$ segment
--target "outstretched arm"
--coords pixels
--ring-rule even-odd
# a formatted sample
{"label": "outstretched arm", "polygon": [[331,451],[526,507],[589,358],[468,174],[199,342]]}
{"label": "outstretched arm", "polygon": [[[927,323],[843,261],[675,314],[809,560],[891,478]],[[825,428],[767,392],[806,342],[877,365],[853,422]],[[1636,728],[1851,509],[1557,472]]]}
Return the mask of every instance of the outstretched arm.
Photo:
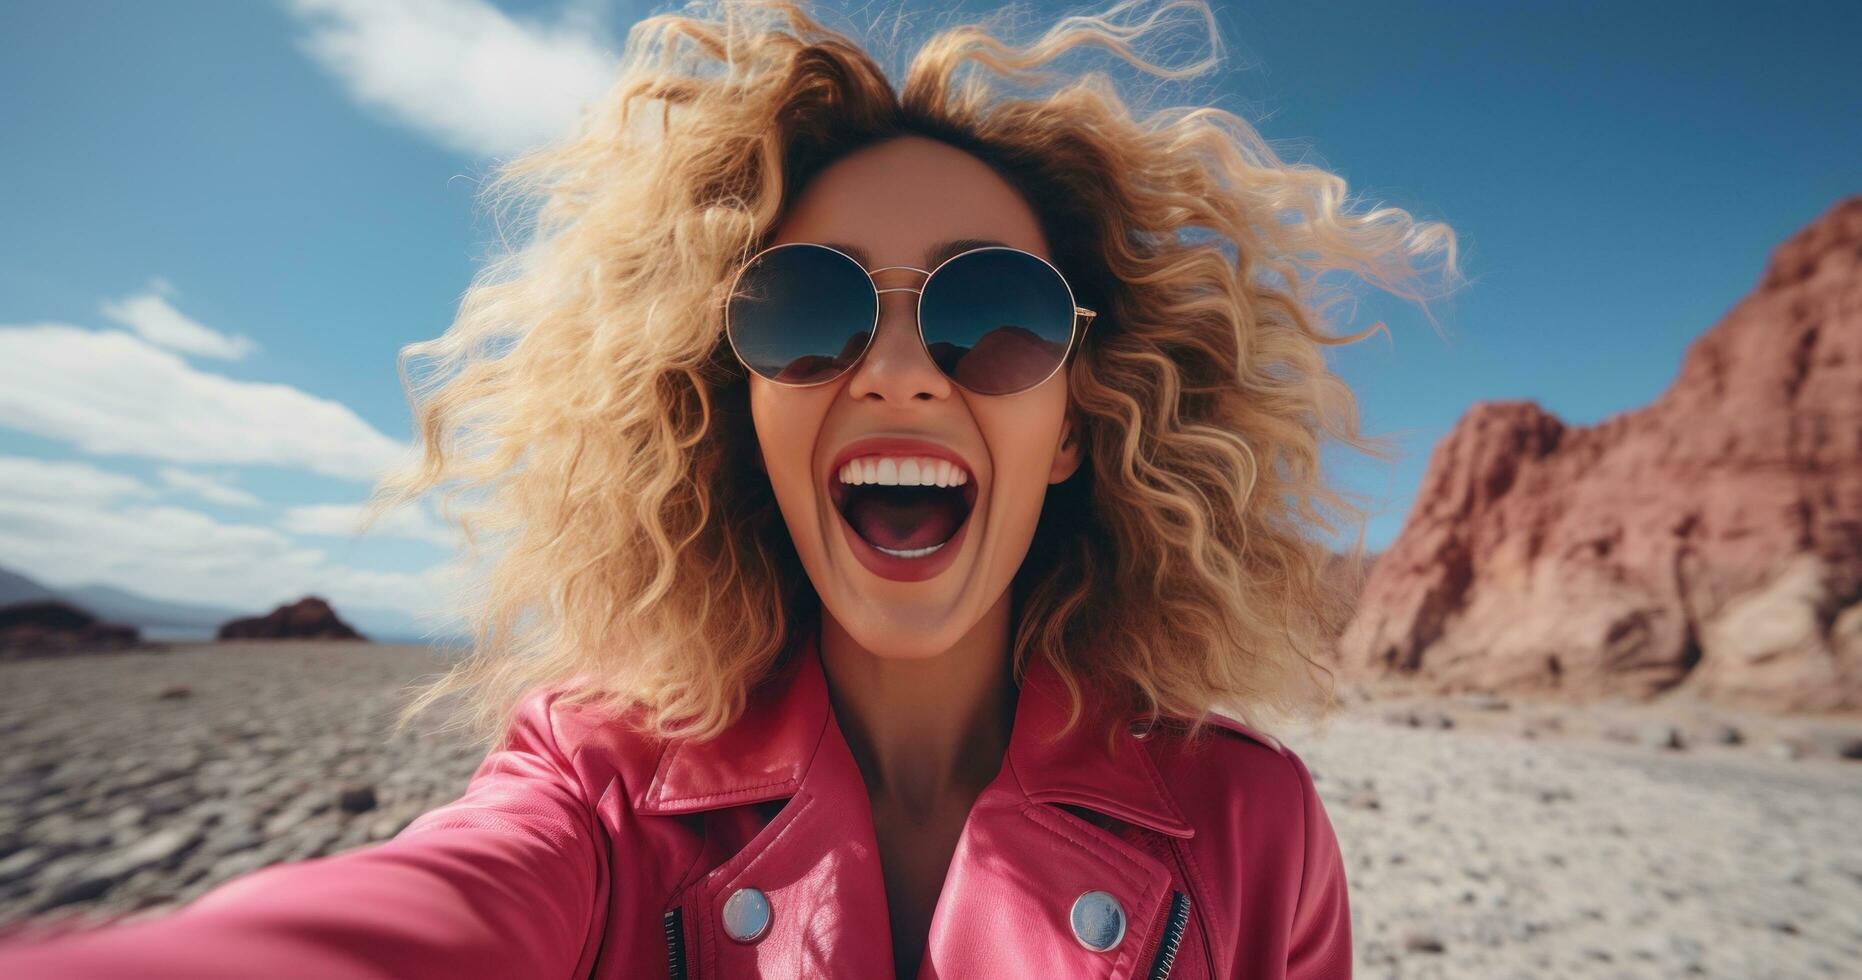
{"label": "outstretched arm", "polygon": [[0,976],[12,978],[168,977],[207,978],[287,977],[326,978],[584,976],[592,969],[608,887],[608,841],[555,738],[549,707],[556,693],[542,689],[524,700],[509,734],[478,766],[462,798],[419,816],[391,840],[317,859],[274,865],[222,884],[168,916],[0,948]]}

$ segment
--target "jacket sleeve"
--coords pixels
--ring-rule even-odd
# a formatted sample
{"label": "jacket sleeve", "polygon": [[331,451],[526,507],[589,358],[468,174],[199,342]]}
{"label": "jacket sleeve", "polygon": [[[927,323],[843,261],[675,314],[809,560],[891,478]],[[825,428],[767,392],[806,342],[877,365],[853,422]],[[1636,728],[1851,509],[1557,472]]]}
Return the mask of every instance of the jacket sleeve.
{"label": "jacket sleeve", "polygon": [[1300,779],[1304,818],[1303,873],[1292,922],[1288,949],[1287,980],[1347,980],[1351,977],[1353,952],[1347,883],[1340,845],[1306,765],[1290,750],[1285,750]]}
{"label": "jacket sleeve", "polygon": [[592,968],[608,886],[607,839],[556,741],[549,708],[555,693],[542,688],[525,697],[507,734],[475,770],[461,799],[423,814],[387,841],[320,858],[269,866],[224,883],[167,916],[0,947],[0,975],[9,978],[183,978],[286,977],[325,978],[585,976]]}

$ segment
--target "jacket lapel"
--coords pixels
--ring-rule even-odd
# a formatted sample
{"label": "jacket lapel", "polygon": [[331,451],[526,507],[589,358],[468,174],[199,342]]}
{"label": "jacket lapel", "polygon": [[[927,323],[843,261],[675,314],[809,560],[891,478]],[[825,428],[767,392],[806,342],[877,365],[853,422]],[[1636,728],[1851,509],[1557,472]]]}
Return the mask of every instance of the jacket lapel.
{"label": "jacket lapel", "polygon": [[[740,719],[714,741],[669,743],[649,784],[635,799],[636,813],[682,814],[784,798],[790,801],[733,856],[685,888],[678,897],[690,977],[887,977],[893,972],[885,892],[869,805],[856,763],[833,721],[825,682],[812,638],[752,695]],[[753,888],[768,905],[768,931],[753,942],[736,942],[724,931],[724,905],[734,894]]]}
{"label": "jacket lapel", "polygon": [[[1052,803],[1078,806],[1173,837],[1188,838],[1194,833],[1139,741],[1122,736],[1109,751],[1104,741],[1105,706],[1093,699],[1071,733],[1057,735],[1067,713],[1064,683],[1046,661],[1034,661],[1025,669],[1005,766],[979,796],[963,828],[933,915],[919,978],[1030,975],[1124,978],[1142,976],[1172,889],[1164,862],[1107,830]],[[638,814],[683,814],[789,797],[789,802],[739,852],[686,887],[679,897],[692,976],[889,976],[892,956],[885,888],[865,785],[833,714],[813,635],[753,694],[738,722],[712,742],[669,742],[649,783],[635,795]],[[1110,894],[1126,917],[1123,939],[1102,952],[1077,940],[1071,918],[1076,899],[1093,890]],[[724,904],[742,888],[760,891],[770,908],[768,932],[752,943],[735,942],[723,930]]]}
{"label": "jacket lapel", "polygon": [[[1164,863],[1115,834],[1052,803],[1079,806],[1168,836],[1187,838],[1194,833],[1139,741],[1123,735],[1108,749],[1103,736],[1109,708],[1087,688],[1084,713],[1070,733],[1059,734],[1067,715],[1065,683],[1045,660],[1035,660],[1025,669],[1005,769],[978,799],[963,830],[936,907],[919,980],[1004,975],[1122,978],[1143,977],[1171,895],[1171,875]],[[1103,951],[1090,948],[1076,936],[1072,917],[1075,903],[1090,892],[1109,893],[1125,917],[1124,934],[1117,944]]]}
{"label": "jacket lapel", "polygon": [[1080,805],[1172,837],[1191,838],[1195,831],[1169,792],[1151,756],[1126,728],[1108,749],[1104,738],[1105,724],[1115,712],[1092,687],[1083,688],[1084,711],[1071,732],[1059,734],[1067,715],[1067,692],[1059,673],[1044,659],[1037,659],[1026,666],[1008,753],[1010,764],[1028,798],[1036,802]]}

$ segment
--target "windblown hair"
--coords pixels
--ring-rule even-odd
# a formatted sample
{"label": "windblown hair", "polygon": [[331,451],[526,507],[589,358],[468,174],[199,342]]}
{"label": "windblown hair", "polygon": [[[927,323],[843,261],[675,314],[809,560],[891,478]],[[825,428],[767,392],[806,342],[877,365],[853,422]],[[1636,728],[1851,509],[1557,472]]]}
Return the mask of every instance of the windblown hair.
{"label": "windblown hair", "polygon": [[[830,162],[874,142],[912,133],[945,141],[990,163],[1027,197],[1080,304],[1100,312],[1066,374],[1087,465],[1049,492],[1031,548],[1012,585],[1016,677],[1032,657],[1050,658],[1076,699],[1087,681],[1161,722],[1199,728],[1212,709],[1258,726],[1265,717],[1325,716],[1336,703],[1321,650],[1348,602],[1321,532],[1359,524],[1347,568],[1362,562],[1362,511],[1322,479],[1320,445],[1329,436],[1382,459],[1392,450],[1358,431],[1356,401],[1322,354],[1384,328],[1339,337],[1324,330],[1318,275],[1339,269],[1419,302],[1417,260],[1439,255],[1454,278],[1455,235],[1391,207],[1349,213],[1343,178],[1310,165],[1284,163],[1246,121],[1215,107],[1169,108],[1138,118],[1103,72],[1056,80],[1045,66],[1067,51],[1096,44],[1160,79],[1192,78],[1217,65],[1222,42],[1205,0],[1119,1],[1098,17],[1067,16],[1026,46],[1001,41],[984,23],[945,28],[917,50],[897,91],[873,57],[790,1],[706,3],[639,21],[628,35],[618,81],[571,138],[501,164],[489,189],[493,204],[522,203],[528,237],[482,269],[443,336],[405,348],[400,359],[423,451],[378,487],[370,516],[442,488],[441,515],[459,524],[479,569],[466,600],[474,647],[405,705],[399,724],[456,692],[479,734],[501,732],[515,703],[538,685],[564,685],[568,701],[600,704],[660,737],[710,738],[739,716],[750,689],[784,659],[798,630],[818,626],[819,604],[756,459],[746,376],[722,336],[722,311],[733,270],[764,245],[800,188]],[[1181,69],[1151,62],[1137,51],[1179,8],[1202,14],[1215,50]]]}

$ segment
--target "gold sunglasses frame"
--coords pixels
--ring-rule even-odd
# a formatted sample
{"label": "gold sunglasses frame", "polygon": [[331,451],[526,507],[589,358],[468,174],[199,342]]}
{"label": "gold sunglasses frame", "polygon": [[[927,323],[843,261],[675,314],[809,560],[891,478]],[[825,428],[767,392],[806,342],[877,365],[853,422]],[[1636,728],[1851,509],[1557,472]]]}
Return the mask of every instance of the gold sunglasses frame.
{"label": "gold sunglasses frame", "polygon": [[[981,251],[1007,251],[1029,256],[1051,269],[1065,288],[1074,315],[1067,348],[1052,370],[1038,381],[1010,392],[986,393],[974,391],[937,367],[938,373],[970,393],[984,397],[994,397],[1021,394],[1045,383],[1066,364],[1076,348],[1081,344],[1097,313],[1078,305],[1070,283],[1062,272],[1045,258],[1022,249],[1002,245],[980,246],[951,255],[929,271],[914,266],[896,265],[867,270],[854,256],[828,245],[810,242],[784,242],[764,248],[743,262],[733,276],[724,311],[726,338],[734,354],[747,371],[770,383],[789,388],[813,388],[839,380],[860,364],[876,339],[881,306],[880,296],[887,292],[903,291],[916,293],[919,297],[914,307],[914,319],[921,348],[936,366],[923,330],[922,311],[923,291],[938,271],[959,258]],[[729,323],[729,297],[735,297],[743,272],[764,255],[777,249],[805,246],[827,250],[841,256],[865,273],[874,291],[874,315],[867,342],[840,372],[820,381],[800,383],[776,381],[755,370],[737,348]],[[918,287],[879,287],[874,273],[902,268],[925,276]]]}

